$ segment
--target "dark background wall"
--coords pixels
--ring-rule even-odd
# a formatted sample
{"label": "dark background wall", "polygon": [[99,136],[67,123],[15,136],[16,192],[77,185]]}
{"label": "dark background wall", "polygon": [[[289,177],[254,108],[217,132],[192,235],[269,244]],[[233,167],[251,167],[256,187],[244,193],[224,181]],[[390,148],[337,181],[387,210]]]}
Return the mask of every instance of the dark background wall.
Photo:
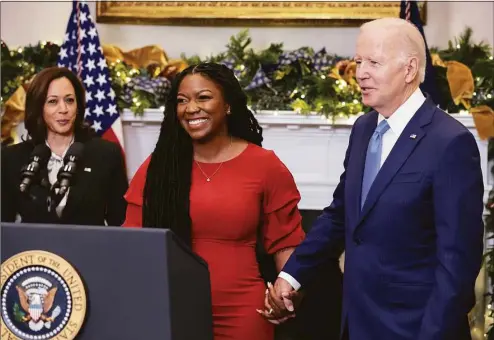
{"label": "dark background wall", "polygon": [[[341,318],[342,290],[342,282],[343,276],[339,267],[339,261],[331,261],[322,265],[317,271],[316,279],[307,287],[305,287],[305,296],[301,305],[298,309],[297,316],[295,322],[289,323],[282,327],[277,328],[277,332],[275,340],[328,340],[339,339]],[[310,230],[314,220],[323,212],[320,210],[301,210],[303,229],[307,232]]]}
{"label": "dark background wall", "polygon": [[306,232],[309,231],[313,223],[322,212],[322,210],[300,210],[300,212],[302,216],[302,224],[303,228]]}

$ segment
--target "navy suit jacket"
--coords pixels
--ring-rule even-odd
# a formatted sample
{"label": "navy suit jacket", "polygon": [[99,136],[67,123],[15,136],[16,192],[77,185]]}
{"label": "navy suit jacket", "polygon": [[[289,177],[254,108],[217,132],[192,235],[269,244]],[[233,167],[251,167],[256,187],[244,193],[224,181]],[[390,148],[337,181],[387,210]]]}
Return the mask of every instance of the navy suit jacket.
{"label": "navy suit jacket", "polygon": [[314,277],[317,266],[339,255],[340,247],[345,246],[345,262],[342,327],[348,327],[350,340],[433,340],[471,339],[467,316],[474,303],[474,284],[481,266],[483,249],[483,184],[478,147],[472,134],[460,123],[438,108],[428,98],[404,129],[373,183],[363,208],[360,207],[362,181],[367,147],[377,123],[378,113],[374,111],[360,117],[354,124],[344,162],[344,170],[333,196],[333,201],[316,221],[302,244],[297,248],[283,269],[304,286]]}

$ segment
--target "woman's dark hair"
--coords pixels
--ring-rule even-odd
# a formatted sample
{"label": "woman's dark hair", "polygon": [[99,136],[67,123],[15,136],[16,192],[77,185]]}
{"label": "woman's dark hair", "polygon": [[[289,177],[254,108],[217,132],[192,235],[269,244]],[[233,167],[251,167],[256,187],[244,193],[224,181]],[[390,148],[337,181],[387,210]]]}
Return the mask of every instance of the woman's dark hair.
{"label": "woman's dark hair", "polygon": [[73,72],[66,68],[62,67],[51,67],[44,69],[38,73],[30,84],[27,90],[25,108],[25,126],[29,136],[34,144],[44,143],[47,136],[47,126],[44,120],[43,115],[44,106],[47,98],[48,89],[52,81],[64,77],[68,79],[74,88],[77,105],[77,112],[74,124],[74,134],[77,141],[86,141],[92,133],[88,125],[84,122],[85,104],[85,90],[83,85],[77,76]]}
{"label": "woman's dark hair", "polygon": [[177,117],[177,95],[180,84],[187,75],[200,74],[217,84],[222,90],[223,97],[230,107],[231,114],[227,115],[227,121],[228,131],[230,135],[260,146],[262,142],[262,129],[251,111],[247,108],[247,98],[235,76],[231,70],[223,65],[212,63],[202,63],[187,68],[177,75],[174,80],[166,102],[164,116],[159,137],[148,168],[143,197],[143,227],[168,228],[187,244],[191,245],[191,221],[189,213],[189,195],[190,191],[193,156],[192,140],[188,134],[181,125]]}

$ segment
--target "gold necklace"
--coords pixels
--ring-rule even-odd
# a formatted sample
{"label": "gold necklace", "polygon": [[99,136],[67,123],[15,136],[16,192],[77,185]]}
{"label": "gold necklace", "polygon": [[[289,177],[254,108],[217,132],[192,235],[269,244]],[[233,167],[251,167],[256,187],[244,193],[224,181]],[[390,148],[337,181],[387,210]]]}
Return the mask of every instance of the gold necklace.
{"label": "gold necklace", "polygon": [[[196,164],[206,179],[207,182],[210,182],[212,178],[220,169],[225,161],[221,162],[217,169],[215,170],[211,176],[208,176],[196,160],[194,160]],[[228,148],[226,149],[229,150],[232,144],[232,137],[230,137],[230,143]]]}

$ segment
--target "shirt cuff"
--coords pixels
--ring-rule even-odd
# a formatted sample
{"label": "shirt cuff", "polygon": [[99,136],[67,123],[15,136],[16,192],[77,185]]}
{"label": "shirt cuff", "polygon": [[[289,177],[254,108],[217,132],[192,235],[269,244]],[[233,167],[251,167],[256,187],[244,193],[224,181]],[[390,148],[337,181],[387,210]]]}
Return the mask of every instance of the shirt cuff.
{"label": "shirt cuff", "polygon": [[278,276],[279,277],[287,281],[294,289],[296,291],[300,289],[301,285],[297,280],[287,273],[281,271]]}

